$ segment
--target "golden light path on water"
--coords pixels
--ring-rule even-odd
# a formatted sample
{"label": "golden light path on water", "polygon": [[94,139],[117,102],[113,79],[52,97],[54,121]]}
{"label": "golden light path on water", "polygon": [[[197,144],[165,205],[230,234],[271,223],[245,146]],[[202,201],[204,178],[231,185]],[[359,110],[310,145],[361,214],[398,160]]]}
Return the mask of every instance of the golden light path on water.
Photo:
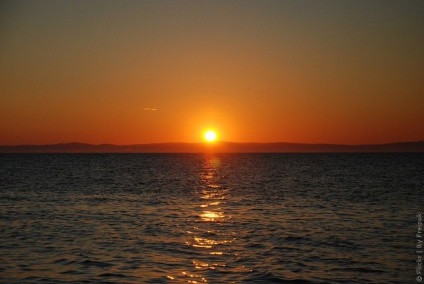
{"label": "golden light path on water", "polygon": [[181,271],[176,275],[168,275],[167,278],[171,280],[179,280],[190,283],[208,283],[207,275],[211,271],[244,270],[244,267],[227,267],[228,258],[237,259],[237,253],[231,251],[230,247],[236,239],[236,232],[225,226],[232,222],[232,216],[224,211],[227,200],[230,196],[230,189],[226,187],[222,180],[222,175],[220,172],[221,161],[216,156],[206,156],[198,177],[199,182],[199,186],[195,192],[196,201],[195,199],[196,206],[194,209],[196,213],[192,228],[187,231],[187,240],[185,244],[195,250],[197,254],[192,258],[193,271]]}

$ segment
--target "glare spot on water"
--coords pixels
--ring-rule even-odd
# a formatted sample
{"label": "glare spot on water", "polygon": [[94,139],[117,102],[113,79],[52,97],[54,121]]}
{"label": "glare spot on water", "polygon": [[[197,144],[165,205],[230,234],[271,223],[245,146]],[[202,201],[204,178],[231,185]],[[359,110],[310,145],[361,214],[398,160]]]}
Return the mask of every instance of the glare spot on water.
{"label": "glare spot on water", "polygon": [[205,283],[209,282],[203,277],[199,275],[191,273],[184,271],[182,272],[181,272],[183,276],[191,278],[195,278],[198,280],[194,280],[188,279],[188,283],[199,283],[198,281]]}
{"label": "glare spot on water", "polygon": [[209,222],[213,222],[225,217],[223,213],[224,212],[222,212],[205,211],[199,216],[201,217],[203,221]]}
{"label": "glare spot on water", "polygon": [[207,269],[209,268],[209,264],[205,262],[195,260],[191,261],[193,262],[195,268],[198,269]]}

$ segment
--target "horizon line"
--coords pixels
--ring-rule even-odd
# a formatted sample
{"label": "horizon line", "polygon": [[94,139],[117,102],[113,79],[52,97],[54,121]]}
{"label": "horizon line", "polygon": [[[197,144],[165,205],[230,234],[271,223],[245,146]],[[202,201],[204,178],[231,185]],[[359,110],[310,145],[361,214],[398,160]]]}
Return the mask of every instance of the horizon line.
{"label": "horizon line", "polygon": [[129,146],[152,145],[177,144],[197,144],[212,145],[221,143],[240,144],[286,144],[309,145],[318,145],[341,146],[374,146],[395,144],[410,143],[424,143],[424,139],[422,140],[416,140],[400,141],[377,143],[368,143],[352,144],[342,143],[320,142],[289,142],[285,141],[263,142],[237,142],[220,140],[220,141],[209,142],[205,141],[191,142],[156,142],[138,143],[126,144],[104,143],[92,143],[75,141],[69,142],[62,142],[39,144],[1,144],[0,147],[9,147],[32,146],[44,146],[67,145],[79,145],[102,146]]}

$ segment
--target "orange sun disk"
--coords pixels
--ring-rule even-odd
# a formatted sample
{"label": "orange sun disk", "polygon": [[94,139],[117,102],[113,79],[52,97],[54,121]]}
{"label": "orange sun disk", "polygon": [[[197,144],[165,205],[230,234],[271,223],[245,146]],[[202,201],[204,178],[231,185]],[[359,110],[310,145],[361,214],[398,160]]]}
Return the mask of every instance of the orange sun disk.
{"label": "orange sun disk", "polygon": [[215,141],[217,137],[216,132],[212,130],[209,130],[204,133],[204,139],[209,142],[213,142]]}

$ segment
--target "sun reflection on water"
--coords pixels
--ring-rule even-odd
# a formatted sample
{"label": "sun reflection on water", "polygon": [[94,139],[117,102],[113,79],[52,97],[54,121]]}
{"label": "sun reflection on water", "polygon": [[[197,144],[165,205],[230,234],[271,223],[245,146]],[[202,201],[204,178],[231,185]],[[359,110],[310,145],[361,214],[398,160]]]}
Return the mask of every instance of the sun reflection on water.
{"label": "sun reflection on water", "polygon": [[[222,225],[229,222],[230,218],[223,209],[229,194],[229,190],[222,181],[223,176],[220,171],[221,162],[216,156],[206,156],[202,169],[199,175],[200,183],[197,192],[198,202],[198,210],[197,219],[194,226],[191,231],[187,232],[190,236],[190,240],[186,244],[199,251],[197,257],[192,260],[193,266],[195,271],[202,271],[215,270],[219,268],[226,268],[225,262],[222,258],[225,254],[225,248],[232,240],[232,236],[225,234],[222,230]],[[203,282],[208,282],[204,277],[200,279]]]}
{"label": "sun reflection on water", "polygon": [[207,283],[211,273],[220,273],[224,271],[233,270],[232,265],[228,266],[230,261],[234,261],[238,258],[230,249],[231,245],[235,239],[236,233],[231,231],[232,217],[225,209],[227,200],[230,196],[230,188],[226,187],[225,178],[223,171],[223,165],[218,157],[211,155],[207,155],[204,160],[194,180],[198,180],[195,187],[192,210],[188,215],[193,216],[188,219],[189,227],[186,231],[186,236],[184,242],[192,254],[191,258],[192,268],[191,270],[180,271],[176,274],[168,277],[169,280],[180,280],[187,283]]}

